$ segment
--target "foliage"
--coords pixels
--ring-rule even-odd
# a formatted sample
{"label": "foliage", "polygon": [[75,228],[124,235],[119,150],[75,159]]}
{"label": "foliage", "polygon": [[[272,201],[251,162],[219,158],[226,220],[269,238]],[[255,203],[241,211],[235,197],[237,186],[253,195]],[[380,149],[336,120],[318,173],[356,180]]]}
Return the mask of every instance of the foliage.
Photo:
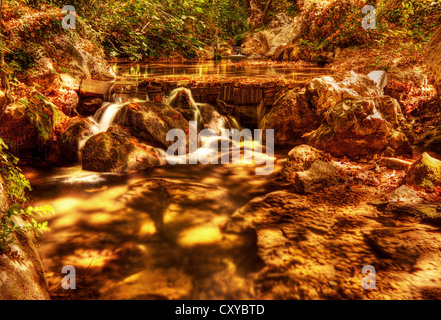
{"label": "foliage", "polygon": [[[25,209],[18,204],[14,204],[6,211],[0,211],[0,252],[4,252],[7,251],[8,246],[15,242],[15,233],[17,232],[23,234],[28,232],[32,232],[38,238],[41,234],[51,230],[48,226],[48,221],[39,222],[35,219],[36,215],[43,217],[54,213],[54,209],[49,205],[38,207],[29,206]],[[28,222],[21,223],[17,223],[16,217],[23,218]]]}
{"label": "foliage", "polygon": [[[26,189],[31,190],[30,183],[21,172],[20,168],[16,167],[19,159],[7,152],[8,147],[0,137],[0,173],[5,181],[5,188],[10,201],[16,203],[9,207],[8,211],[0,211],[0,252],[6,251],[8,246],[15,241],[15,232],[23,233],[28,232],[33,232],[36,237],[39,237],[42,233],[50,230],[47,221],[39,222],[35,220],[35,215],[43,216],[54,213],[54,209],[48,205],[40,207],[27,206],[26,210],[23,206],[29,201],[25,194]],[[20,225],[14,217],[24,218],[26,222]]]}

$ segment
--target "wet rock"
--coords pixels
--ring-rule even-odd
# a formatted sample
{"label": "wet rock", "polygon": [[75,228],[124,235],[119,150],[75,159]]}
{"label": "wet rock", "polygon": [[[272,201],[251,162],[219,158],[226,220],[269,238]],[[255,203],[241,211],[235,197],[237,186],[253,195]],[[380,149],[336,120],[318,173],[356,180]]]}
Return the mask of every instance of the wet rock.
{"label": "wet rock", "polygon": [[337,185],[343,182],[344,180],[338,171],[337,167],[330,163],[319,160],[316,160],[311,166],[308,170],[301,172],[296,172],[294,179],[294,184],[293,186],[295,191],[301,193],[309,193],[332,186]]}
{"label": "wet rock", "polygon": [[439,95],[441,92],[441,53],[440,55],[441,49],[441,29],[439,29],[433,36],[426,46],[426,62],[425,60],[427,66],[428,76],[430,83],[433,84]]}
{"label": "wet rock", "polygon": [[91,120],[84,118],[76,117],[69,120],[64,131],[60,133],[58,139],[50,142],[46,160],[49,162],[56,165],[61,165],[75,163],[79,161],[79,153],[80,143],[88,136],[93,135],[90,129],[93,124]]}
{"label": "wet rock", "polygon": [[94,80],[88,79],[86,79],[82,81],[80,88],[80,95],[81,99],[91,97],[96,98],[100,98],[104,100],[108,98],[109,91],[111,87],[113,84],[113,82],[107,81]]}
{"label": "wet rock", "polygon": [[103,99],[99,97],[90,97],[86,98],[83,98],[80,105],[79,105],[77,109],[76,109],[79,114],[86,117],[95,114],[97,110],[101,107],[103,103]]}
{"label": "wet rock", "polygon": [[142,101],[144,102],[129,103],[122,107],[115,117],[115,123],[128,128],[132,135],[139,139],[140,141],[149,145],[167,148],[175,142],[171,141],[167,141],[166,136],[170,129],[180,129],[188,133],[189,126],[188,122],[183,116],[183,115],[171,107],[160,102],[148,101]]}
{"label": "wet rock", "polygon": [[373,155],[383,152],[387,147],[391,147],[397,154],[411,154],[411,146],[406,136],[402,133],[394,129],[392,125],[382,117],[381,113],[377,110],[377,104],[375,99],[365,99],[347,99],[337,104],[330,109],[320,127],[307,136],[307,142],[312,146],[330,153],[335,156],[347,156],[352,158],[356,158]]}
{"label": "wet rock", "polygon": [[201,117],[201,121],[204,129],[209,129],[215,134],[219,136],[222,134],[221,130],[229,127],[228,119],[224,116],[219,113],[212,105],[208,104],[199,104],[198,108],[200,112]]}
{"label": "wet rock", "polygon": [[87,140],[84,147],[81,151],[82,163],[82,169],[100,172],[130,172],[139,171],[158,166],[160,161],[155,149],[149,146],[140,143],[130,135],[128,131],[117,125],[112,125],[107,131],[96,135]]}
{"label": "wet rock", "polygon": [[301,145],[294,148],[289,152],[287,161],[285,162],[284,167],[280,175],[280,179],[285,182],[290,183],[294,183],[295,174],[299,171],[304,171],[308,170],[315,161],[323,159],[325,153],[307,145]]}
{"label": "wet rock", "polygon": [[429,191],[434,191],[436,186],[437,187],[441,186],[441,161],[437,159],[433,158],[428,154],[425,151],[412,165],[407,172],[405,180],[407,184],[417,188],[422,189]]}

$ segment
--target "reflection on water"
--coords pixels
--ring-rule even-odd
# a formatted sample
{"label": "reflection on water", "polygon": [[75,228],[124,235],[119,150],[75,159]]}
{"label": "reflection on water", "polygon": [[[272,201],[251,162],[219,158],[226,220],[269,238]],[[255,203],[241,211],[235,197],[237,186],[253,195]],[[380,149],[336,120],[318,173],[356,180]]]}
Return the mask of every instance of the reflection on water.
{"label": "reflection on water", "polygon": [[249,64],[235,63],[231,61],[222,61],[218,62],[214,61],[205,62],[190,64],[175,64],[171,63],[163,64],[159,63],[143,64],[114,64],[113,70],[117,76],[127,79],[138,80],[142,78],[146,78],[166,76],[204,76],[227,77],[248,77],[265,79],[270,78],[278,78],[295,79],[310,78],[322,75],[328,75],[331,71],[325,68],[309,67],[300,67],[272,64]]}
{"label": "reflection on water", "polygon": [[[259,266],[251,240],[244,236],[223,233],[222,228],[234,211],[254,197],[268,192],[274,179],[281,168],[283,160],[277,160],[272,176],[255,176],[256,165],[235,164],[215,165],[167,165],[143,172],[130,174],[97,173],[82,171],[80,166],[65,168],[26,168],[24,172],[34,187],[31,196],[36,204],[50,204],[56,209],[56,215],[49,218],[49,226],[53,229],[39,240],[39,251],[46,270],[52,299],[219,299],[252,299],[247,273]],[[134,197],[129,185],[152,178],[167,178],[174,187],[174,201],[170,202],[163,194],[138,190],[144,205],[138,210],[126,204],[125,198]],[[60,286],[61,280],[64,276],[61,272],[63,265],[74,265],[77,270],[77,289],[68,296]],[[159,236],[154,214],[158,206],[162,208],[164,230],[170,237]]]}

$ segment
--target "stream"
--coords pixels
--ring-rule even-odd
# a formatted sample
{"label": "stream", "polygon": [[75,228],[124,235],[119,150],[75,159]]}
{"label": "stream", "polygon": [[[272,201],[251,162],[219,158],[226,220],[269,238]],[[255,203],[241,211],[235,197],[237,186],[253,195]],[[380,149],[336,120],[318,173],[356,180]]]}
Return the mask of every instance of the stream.
{"label": "stream", "polygon": [[[223,228],[233,212],[253,198],[272,191],[272,184],[282,167],[288,151],[276,149],[274,171],[269,175],[255,175],[257,164],[189,165],[165,165],[142,172],[127,174],[99,173],[82,170],[80,164],[70,167],[54,167],[28,166],[23,171],[33,187],[30,196],[34,205],[51,204],[55,209],[57,215],[47,218],[51,231],[43,235],[38,242],[38,249],[44,265],[52,299],[230,299],[253,298],[249,275],[261,265],[255,251],[255,237],[225,233]],[[197,72],[221,72],[222,66],[213,64],[210,68],[205,65],[175,66],[138,66],[129,76],[122,71],[119,75],[129,79],[147,73],[151,75]],[[88,118],[95,122],[93,133],[103,132],[112,124],[115,113],[121,104],[105,102],[96,115]],[[63,277],[62,268],[68,264],[76,268],[76,290],[64,290],[61,285]],[[171,199],[152,189],[145,195],[144,187],[130,187],[142,181],[167,183]],[[254,72],[268,76],[272,73],[280,74],[271,67],[264,72],[259,67]],[[159,223],[154,213],[159,205],[162,216]],[[248,69],[243,69],[244,74],[255,75]],[[284,70],[285,76],[293,70]]]}

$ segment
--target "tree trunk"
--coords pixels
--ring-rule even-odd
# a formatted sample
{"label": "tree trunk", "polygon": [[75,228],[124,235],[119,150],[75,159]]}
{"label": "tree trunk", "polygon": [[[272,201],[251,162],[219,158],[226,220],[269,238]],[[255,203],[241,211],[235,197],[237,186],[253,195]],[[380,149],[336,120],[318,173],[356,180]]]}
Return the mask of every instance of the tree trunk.
{"label": "tree trunk", "polygon": [[248,20],[248,22],[250,30],[253,30],[263,26],[262,21],[262,12],[258,3],[257,0],[250,0],[249,2],[250,10],[250,14]]}
{"label": "tree trunk", "polygon": [[266,21],[267,15],[272,3],[273,3],[273,0],[268,0],[268,1],[265,8],[263,13],[262,16],[262,22],[264,26],[266,23]]}

